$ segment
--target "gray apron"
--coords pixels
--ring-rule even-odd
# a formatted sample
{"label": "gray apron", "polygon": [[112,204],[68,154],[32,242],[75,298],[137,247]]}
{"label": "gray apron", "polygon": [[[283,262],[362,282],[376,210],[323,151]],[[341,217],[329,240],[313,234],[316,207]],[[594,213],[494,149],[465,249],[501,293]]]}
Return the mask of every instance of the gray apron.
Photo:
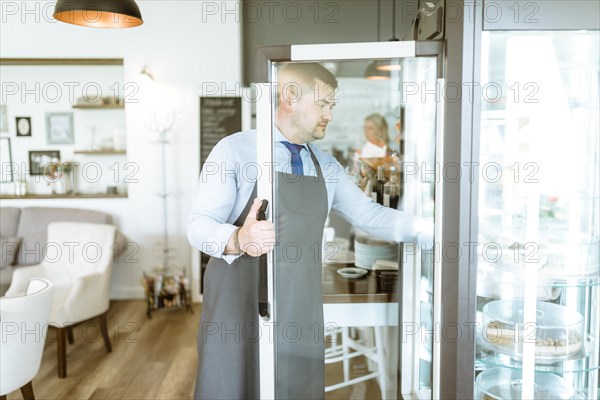
{"label": "gray apron", "polygon": [[[320,166],[313,152],[308,146],[318,177],[293,175],[278,172],[277,188],[276,245],[275,303],[278,326],[273,329],[276,344],[276,398],[281,399],[324,399],[324,362],[321,243],[327,212],[327,191]],[[259,348],[260,332],[258,324],[258,257],[243,255],[230,265],[219,258],[210,258],[206,269],[202,313],[198,338],[198,354],[199,360],[194,399],[256,399],[260,398],[259,375]],[[257,192],[256,185],[246,207],[233,225],[242,226]]]}

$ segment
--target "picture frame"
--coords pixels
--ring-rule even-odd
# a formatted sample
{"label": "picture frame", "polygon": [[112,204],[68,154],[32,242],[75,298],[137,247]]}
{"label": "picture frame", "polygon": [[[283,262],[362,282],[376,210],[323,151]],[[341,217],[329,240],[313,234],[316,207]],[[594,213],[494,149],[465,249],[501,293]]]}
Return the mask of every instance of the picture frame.
{"label": "picture frame", "polygon": [[28,137],[32,136],[31,121],[31,117],[15,117],[16,127],[16,136],[19,137]]}
{"label": "picture frame", "polygon": [[46,113],[46,126],[47,144],[74,144],[73,114],[72,112],[52,112],[50,113]]}
{"label": "picture frame", "polygon": [[14,180],[14,169],[12,163],[12,154],[10,138],[6,137],[0,137],[0,172],[1,170],[0,182],[4,183],[13,182]]}
{"label": "picture frame", "polygon": [[7,132],[9,131],[8,122],[8,117],[7,104],[0,104],[0,132]]}
{"label": "picture frame", "polygon": [[35,176],[41,176],[46,175],[46,169],[48,164],[53,163],[60,163],[60,150],[40,150],[38,151],[29,151],[29,165],[30,175]]}

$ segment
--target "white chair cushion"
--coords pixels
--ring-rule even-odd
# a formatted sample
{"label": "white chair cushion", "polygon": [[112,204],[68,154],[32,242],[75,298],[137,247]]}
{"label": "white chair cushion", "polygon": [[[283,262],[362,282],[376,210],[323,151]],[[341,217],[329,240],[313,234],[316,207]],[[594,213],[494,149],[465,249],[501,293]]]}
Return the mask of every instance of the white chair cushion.
{"label": "white chair cushion", "polygon": [[39,369],[44,346],[53,294],[54,290],[51,281],[34,279],[25,290],[27,295],[15,297],[0,297],[1,338],[0,343],[0,396],[18,389],[33,380]]}

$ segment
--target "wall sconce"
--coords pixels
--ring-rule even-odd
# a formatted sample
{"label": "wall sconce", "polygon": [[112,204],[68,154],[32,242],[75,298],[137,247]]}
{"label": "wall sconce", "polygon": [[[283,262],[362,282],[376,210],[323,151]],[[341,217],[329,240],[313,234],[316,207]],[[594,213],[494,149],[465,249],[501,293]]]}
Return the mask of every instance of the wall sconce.
{"label": "wall sconce", "polygon": [[138,82],[143,85],[152,84],[150,83],[154,82],[154,78],[152,74],[147,71],[146,66],[144,66],[138,76]]}
{"label": "wall sconce", "polygon": [[139,8],[134,0],[58,0],[56,4],[53,16],[56,20],[67,23],[81,26],[103,28],[128,28],[138,26],[144,23]]}

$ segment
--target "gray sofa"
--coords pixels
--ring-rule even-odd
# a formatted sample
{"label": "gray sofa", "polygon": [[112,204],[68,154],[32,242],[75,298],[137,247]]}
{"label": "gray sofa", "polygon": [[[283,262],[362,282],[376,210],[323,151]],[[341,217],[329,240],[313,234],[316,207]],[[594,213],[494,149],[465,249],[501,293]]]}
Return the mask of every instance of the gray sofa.
{"label": "gray sofa", "polygon": [[[42,261],[44,248],[47,242],[47,227],[49,223],[59,221],[82,222],[112,224],[112,217],[105,213],[97,211],[69,208],[57,208],[35,207],[22,208],[12,207],[0,207],[0,296],[4,295],[10,285],[14,269],[22,266],[38,264]],[[123,249],[125,240],[122,235],[117,235],[118,244],[117,249]]]}

